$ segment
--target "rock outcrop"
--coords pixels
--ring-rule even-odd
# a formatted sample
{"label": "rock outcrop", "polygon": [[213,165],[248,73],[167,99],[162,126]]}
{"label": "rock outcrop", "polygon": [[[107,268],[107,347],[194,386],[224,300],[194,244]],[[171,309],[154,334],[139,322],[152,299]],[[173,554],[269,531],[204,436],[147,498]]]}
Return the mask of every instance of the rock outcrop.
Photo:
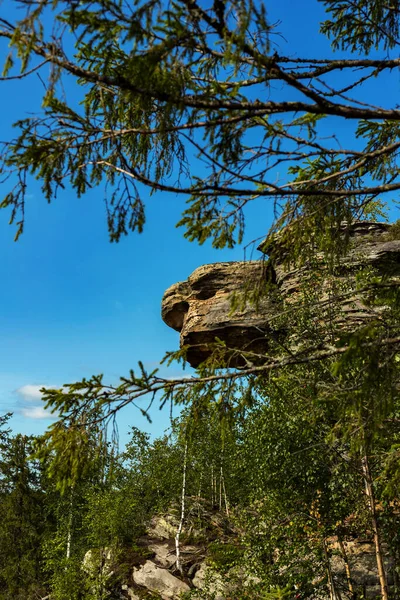
{"label": "rock outcrop", "polygon": [[[359,589],[363,589],[363,594],[365,598],[379,598],[381,592],[377,573],[376,556],[374,544],[370,541],[364,540],[350,540],[344,542],[344,547],[349,571],[353,581]],[[336,587],[345,596],[348,591],[348,586],[346,570],[346,565],[337,543],[333,542],[331,545],[331,568]],[[384,563],[388,584],[390,587],[394,585],[394,574],[396,566],[393,561],[389,559],[387,553],[384,551]]]}
{"label": "rock outcrop", "polygon": [[244,348],[257,352],[263,352],[265,348],[265,335],[268,329],[266,317],[273,309],[271,300],[263,297],[258,307],[247,302],[244,308],[232,311],[232,295],[236,292],[241,293],[249,282],[266,278],[265,263],[258,261],[249,262],[228,262],[205,265],[196,269],[187,281],[175,284],[166,291],[162,303],[162,318],[168,325],[181,333],[181,344],[189,347],[187,359],[190,364],[196,367],[210,354],[209,344],[220,338],[231,348]]}
{"label": "rock outcrop", "polygon": [[167,569],[156,566],[152,561],[148,560],[144,565],[139,568],[134,568],[132,576],[134,583],[145,588],[151,592],[157,593],[163,600],[170,600],[178,597],[190,589],[188,585],[170,573]]}
{"label": "rock outcrop", "polygon": [[[178,571],[175,538],[176,531],[179,523],[174,515],[157,515],[152,518],[145,534],[136,541],[136,550],[132,559],[127,558],[126,564],[132,564],[128,581],[122,585],[123,598],[134,600],[140,600],[144,598],[159,598],[163,600],[178,600],[185,593],[197,586],[196,573],[202,566],[205,556],[204,540],[196,544],[180,543],[180,558],[182,569],[185,575]],[[183,533],[188,534],[188,530],[184,529]]]}
{"label": "rock outcrop", "polygon": [[[187,360],[195,368],[211,354],[210,346],[219,338],[230,348],[262,354],[268,351],[272,330],[276,336],[276,330],[271,325],[271,320],[285,304],[293,302],[301,283],[315,268],[315,263],[326,274],[325,258],[322,253],[316,254],[311,264],[305,264],[300,267],[291,266],[277,234],[272,242],[268,239],[259,246],[259,251],[270,256],[267,260],[210,264],[198,267],[186,281],[174,284],[165,292],[162,302],[162,317],[166,324],[180,332],[180,345],[188,347]],[[394,239],[390,224],[373,222],[356,222],[348,226],[344,224],[343,229],[350,239],[348,251],[335,267],[334,275],[338,282],[351,280],[360,269],[370,266],[392,277],[400,278],[400,239]],[[346,297],[339,310],[342,328],[352,329],[377,315],[357,297]],[[270,281],[269,294],[260,295],[258,304],[248,300],[239,304],[239,308],[233,309],[232,297],[251,291],[251,284],[261,286]],[[240,356],[230,362],[230,366],[243,366]]]}
{"label": "rock outcrop", "polygon": [[[208,528],[208,534],[212,537],[205,543],[203,530],[198,531],[198,541],[190,545],[183,543],[180,549],[184,576],[176,569],[175,542],[173,532],[167,539],[164,527],[166,522],[172,524],[174,519],[171,515],[154,517],[146,535],[139,539],[129,577],[121,588],[121,599],[138,600],[144,598],[166,600],[179,600],[183,597],[189,597],[195,600],[226,600],[238,597],[244,588],[252,592],[250,597],[257,597],[257,593],[263,590],[262,580],[240,563],[221,570],[215,565],[215,554],[212,561],[212,540],[217,534],[218,546],[238,544],[240,540],[240,532],[229,528],[229,532],[222,533],[221,528],[227,525],[225,516],[217,512],[209,513],[205,511],[204,515],[216,528]],[[346,600],[350,598],[348,575],[350,571],[353,586],[359,596],[371,600],[379,595],[380,589],[377,571],[375,549],[372,540],[359,540],[350,538],[340,547],[336,537],[326,539],[333,580],[340,599]],[[104,563],[106,577],[102,577],[102,581],[107,587],[107,580],[112,568],[117,568],[115,560],[110,562],[112,556],[106,548],[101,556],[106,559]],[[388,558],[387,548],[384,547],[384,559],[389,585],[393,586],[395,567],[394,561]],[[329,597],[327,584],[321,585],[319,579],[316,583],[316,597],[325,600]],[[84,563],[97,565],[98,551],[87,553]],[[163,537],[153,538],[154,530],[163,532]],[[128,565],[127,556],[120,555],[124,562]],[[316,571],[321,572],[321,565],[316,564]],[[137,561],[141,553],[142,559]]]}

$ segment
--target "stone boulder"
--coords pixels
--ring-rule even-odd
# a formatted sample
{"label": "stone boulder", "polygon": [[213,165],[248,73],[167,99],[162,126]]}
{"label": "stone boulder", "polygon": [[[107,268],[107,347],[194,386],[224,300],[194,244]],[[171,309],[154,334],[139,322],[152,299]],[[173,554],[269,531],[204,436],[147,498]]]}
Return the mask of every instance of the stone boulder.
{"label": "stone boulder", "polygon": [[107,547],[103,548],[90,549],[86,552],[83,559],[83,568],[86,573],[93,576],[101,573],[106,576],[111,576],[113,573],[113,565],[115,564],[116,558],[112,549]]}
{"label": "stone boulder", "polygon": [[[343,235],[348,235],[350,242],[346,254],[341,257],[334,271],[336,277],[348,277],[365,267],[371,266],[390,275],[400,275],[400,240],[390,239],[391,225],[387,223],[369,222],[356,222],[350,225],[343,224]],[[258,250],[270,257],[271,268],[273,268],[276,283],[282,295],[286,298],[292,293],[297,291],[303,278],[310,272],[310,264],[306,264],[299,268],[294,265],[288,264],[285,250],[281,247],[279,233],[273,237],[266,240],[259,245]],[[314,258],[316,263],[322,264],[324,260],[324,253],[317,253]]]}
{"label": "stone boulder", "polygon": [[122,588],[122,592],[124,592],[130,600],[141,600],[139,596],[135,593],[133,589],[131,589],[127,584],[123,584],[121,590]]}
{"label": "stone boulder", "polygon": [[154,562],[148,560],[140,568],[136,568],[133,570],[132,577],[135,584],[145,588],[151,592],[159,594],[163,600],[178,599],[184,592],[188,592],[190,588],[187,584],[173,575],[166,569],[158,567]]}
{"label": "stone boulder", "polygon": [[[364,598],[375,598],[380,596],[380,585],[377,570],[376,557],[374,544],[370,541],[356,540],[344,541],[344,546],[351,577],[353,585],[356,590],[362,590]],[[338,549],[338,545],[334,543],[332,546],[333,554],[331,558],[331,566],[335,584],[337,588],[344,596],[348,595],[348,587],[345,563],[342,554]],[[394,582],[394,573],[395,565],[388,557],[387,549],[383,548],[385,569],[389,586],[393,586]]]}
{"label": "stone boulder", "polygon": [[114,569],[117,562],[117,557],[112,549],[107,547],[103,548],[98,548],[87,551],[83,559],[83,569],[88,576],[94,581],[101,581],[102,585],[114,575]]}
{"label": "stone boulder", "polygon": [[170,568],[174,566],[176,562],[176,553],[174,545],[172,540],[169,542],[163,542],[153,541],[149,542],[147,546],[148,550],[154,553],[154,561],[160,566],[164,568]]}
{"label": "stone boulder", "polygon": [[[175,537],[179,524],[175,516],[169,515],[156,515],[152,519],[148,528],[146,536],[141,538],[141,543],[146,550],[153,554],[149,558],[158,566],[173,570],[177,560],[176,551]],[[191,566],[194,570],[199,561],[199,556],[204,555],[204,548],[201,544],[199,546],[187,544],[180,542],[180,556],[182,564],[186,572]],[[182,529],[183,533],[185,533],[185,528]]]}
{"label": "stone boulder", "polygon": [[194,587],[208,594],[215,600],[224,600],[226,593],[226,586],[224,583],[223,576],[212,569],[204,563],[203,563],[196,573],[192,581]]}

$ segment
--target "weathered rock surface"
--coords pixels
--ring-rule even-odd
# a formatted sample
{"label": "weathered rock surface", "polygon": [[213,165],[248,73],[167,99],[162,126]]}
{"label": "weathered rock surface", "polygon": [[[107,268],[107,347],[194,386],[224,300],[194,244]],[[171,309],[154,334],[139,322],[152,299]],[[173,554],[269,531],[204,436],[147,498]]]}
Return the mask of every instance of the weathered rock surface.
{"label": "weathered rock surface", "polygon": [[168,539],[174,537],[178,526],[178,521],[174,517],[170,515],[164,516],[156,516],[152,518],[149,526],[147,530],[147,533],[150,538]]}
{"label": "weathered rock surface", "polygon": [[132,577],[135,584],[144,587],[152,592],[160,594],[161,598],[164,600],[169,600],[177,598],[182,594],[190,589],[188,585],[173,575],[166,569],[160,568],[153,562],[149,560],[139,568],[135,568],[133,571]]}
{"label": "weathered rock surface", "polygon": [[169,568],[176,564],[176,555],[174,546],[167,542],[152,541],[148,544],[148,548],[152,553],[153,551],[155,556],[154,561],[160,566],[164,568]]}
{"label": "weathered rock surface", "polygon": [[[340,263],[335,270],[337,277],[346,276],[364,267],[371,266],[392,275],[400,275],[400,240],[387,240],[391,225],[386,223],[364,222],[357,222],[348,227],[347,233],[351,241],[346,255],[340,259]],[[310,271],[310,267],[306,265],[301,268],[289,268],[286,262],[284,254],[281,250],[278,236],[274,245],[263,242],[258,249],[262,252],[271,255],[271,265],[274,270],[276,282],[282,294],[286,296],[297,290],[302,278]],[[324,255],[320,253],[315,257],[322,263],[324,259]]]}
{"label": "weathered rock surface", "polygon": [[113,551],[109,548],[104,548],[92,549],[86,552],[83,559],[83,569],[90,575],[94,575],[100,572],[107,577],[113,574],[113,564],[115,561],[115,557]]}
{"label": "weathered rock surface", "polygon": [[107,547],[103,548],[98,548],[87,551],[83,559],[83,569],[92,582],[91,588],[95,596],[99,590],[108,584],[108,583],[114,574],[114,569],[116,562],[116,556],[112,549]]}
{"label": "weathered rock surface", "polygon": [[222,576],[203,563],[195,575],[192,582],[195,587],[201,590],[205,590],[216,600],[224,600],[226,592],[226,585],[224,585],[224,581]]}
{"label": "weathered rock surface", "polygon": [[[270,333],[278,334],[271,325],[271,320],[285,303],[291,303],[302,282],[311,272],[311,265],[305,265],[299,268],[289,266],[277,235],[273,243],[263,242],[258,249],[269,256],[268,261],[258,261],[218,263],[201,266],[193,272],[186,281],[174,284],[165,292],[162,302],[162,317],[166,324],[180,332],[180,345],[188,347],[187,360],[195,368],[211,354],[210,346],[218,337],[230,348],[262,354],[268,351]],[[400,278],[400,239],[389,239],[391,225],[377,222],[359,222],[344,227],[351,243],[348,251],[334,270],[338,282],[353,276],[360,268],[371,266],[395,278]],[[357,297],[347,297],[338,311],[338,323],[343,328],[354,328],[377,315]],[[274,292],[269,296],[262,296],[257,306],[248,300],[240,309],[232,310],[232,295],[242,295],[251,284],[259,285],[268,280],[274,282]],[[239,356],[231,360],[230,366],[244,366]],[[317,254],[316,259],[323,273],[324,254]]]}
{"label": "weathered rock surface", "polygon": [[[176,570],[175,540],[173,535],[167,539],[155,539],[146,535],[138,540],[138,546],[146,557],[140,563],[135,555],[135,563],[130,562],[132,577],[123,584],[121,589],[122,598],[129,600],[139,600],[143,598],[169,600],[179,600],[184,592],[191,590],[192,600],[225,600],[237,598],[246,588],[253,599],[263,591],[263,583],[261,579],[241,564],[234,566],[223,572],[217,570],[203,538],[202,543],[190,545],[184,544],[180,548],[184,579]],[[327,539],[327,545],[333,579],[339,597],[343,600],[351,600],[347,574],[349,569],[354,590],[363,597],[371,600],[380,594],[379,578],[377,572],[375,550],[372,539],[361,539],[347,538],[340,547],[336,537]],[[389,560],[387,548],[383,545],[384,559],[389,585],[393,585],[396,565],[393,560]],[[219,538],[220,543],[238,541],[241,533],[232,529],[228,538],[223,536]],[[318,578],[317,583],[318,592],[315,597],[324,600],[329,600],[328,587],[319,587],[320,583]],[[175,517],[158,515],[153,519],[151,532],[159,523],[172,521]],[[226,520],[222,514],[215,512],[209,522]],[[87,555],[97,557],[99,552],[95,551]],[[317,563],[317,571],[320,572],[321,565]],[[219,528],[213,531],[213,539]],[[129,557],[125,555],[124,562]],[[348,569],[344,560],[345,555]]]}
{"label": "weathered rock surface", "polygon": [[248,302],[243,309],[232,311],[232,295],[236,292],[242,292],[247,283],[265,277],[265,264],[259,261],[249,262],[228,262],[205,265],[196,269],[186,282],[177,283],[167,290],[162,300],[162,318],[171,327],[181,332],[181,345],[189,346],[187,360],[193,366],[198,366],[210,353],[208,346],[218,338],[223,340],[230,348],[244,348],[256,352],[265,351],[265,335],[268,330],[266,316],[272,309],[272,300],[263,298],[258,308]]}
{"label": "weathered rock surface", "polygon": [[[353,540],[344,542],[345,551],[352,580],[356,586],[363,589],[366,598],[374,598],[380,596],[380,590],[379,579],[377,573],[376,557],[374,543],[366,541]],[[342,593],[348,592],[348,587],[345,563],[341,552],[337,551],[331,558],[331,566],[335,584]],[[394,582],[394,570],[395,566],[393,562],[389,560],[385,551],[383,556],[388,585],[392,586]],[[337,545],[333,544],[333,550],[337,549]]]}

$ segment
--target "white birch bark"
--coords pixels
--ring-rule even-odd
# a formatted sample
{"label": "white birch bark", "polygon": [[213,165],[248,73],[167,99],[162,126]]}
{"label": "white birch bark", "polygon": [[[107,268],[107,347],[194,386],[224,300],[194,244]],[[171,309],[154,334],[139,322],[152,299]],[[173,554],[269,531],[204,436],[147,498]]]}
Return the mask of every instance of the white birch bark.
{"label": "white birch bark", "polygon": [[222,465],[221,465],[220,469],[220,473],[219,490],[219,509],[221,512],[222,508],[222,490],[223,472]]}
{"label": "white birch bark", "polygon": [[213,464],[211,464],[211,504],[213,507],[214,503],[214,477]]}
{"label": "white birch bark", "polygon": [[180,555],[180,537],[182,532],[185,515],[185,507],[186,485],[187,459],[188,444],[186,440],[184,450],[183,473],[182,481],[181,502],[181,513],[179,525],[177,531],[175,538],[176,556],[176,565],[179,572],[183,575],[183,573]]}
{"label": "white birch bark", "polygon": [[222,481],[223,491],[225,506],[225,511],[228,518],[229,516],[229,504],[228,502],[226,490],[224,477],[223,474],[222,469],[221,467],[221,471]]}
{"label": "white birch bark", "polygon": [[73,525],[73,498],[74,492],[73,487],[71,487],[70,496],[69,510],[68,521],[67,540],[66,555],[67,560],[69,560],[70,559],[71,551],[72,529]]}

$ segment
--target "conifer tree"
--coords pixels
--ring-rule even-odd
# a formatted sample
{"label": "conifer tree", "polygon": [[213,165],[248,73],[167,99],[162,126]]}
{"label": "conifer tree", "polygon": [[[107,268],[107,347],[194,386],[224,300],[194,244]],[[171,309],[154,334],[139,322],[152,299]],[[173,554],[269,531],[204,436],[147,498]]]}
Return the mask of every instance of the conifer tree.
{"label": "conifer tree", "polygon": [[[82,1],[12,0],[18,17],[14,22],[0,16],[0,36],[9,42],[10,50],[4,65],[4,78],[27,78],[39,72],[46,85],[38,114],[18,121],[16,137],[2,146],[3,172],[13,174],[2,207],[11,209],[18,235],[22,232],[27,185],[32,175],[38,178],[48,202],[54,199],[58,188],[69,184],[79,196],[92,186],[107,185],[106,204],[110,238],[116,240],[131,230],[141,231],[146,220],[142,189],[175,193],[189,200],[180,223],[189,239],[201,243],[210,238],[216,247],[231,246],[243,238],[245,206],[256,199],[279,204],[276,227],[290,223],[290,236],[299,243],[313,231],[318,237],[336,231],[341,221],[359,217],[377,197],[395,198],[400,185],[397,172],[399,111],[397,105],[375,104],[367,83],[374,79],[376,87],[397,85],[396,72],[400,62],[394,52],[399,42],[399,6],[380,0],[318,0],[327,14],[317,35],[327,35],[333,50],[347,51],[347,56],[300,56],[296,48],[282,55],[276,25],[270,21],[267,3],[242,0],[208,3],[201,0],[177,0],[171,4],[142,0],[131,5],[117,0]],[[63,80],[76,83],[80,91],[81,108],[64,93]],[[346,142],[338,139],[338,121],[346,121]]]}
{"label": "conifer tree", "polygon": [[40,471],[37,463],[28,460],[32,450],[33,439],[19,434],[15,436],[5,434],[1,444],[0,479],[0,504],[2,517],[0,523],[0,597],[5,600],[24,598],[32,596],[43,590],[42,539],[46,526],[42,509],[43,497],[40,482]]}

